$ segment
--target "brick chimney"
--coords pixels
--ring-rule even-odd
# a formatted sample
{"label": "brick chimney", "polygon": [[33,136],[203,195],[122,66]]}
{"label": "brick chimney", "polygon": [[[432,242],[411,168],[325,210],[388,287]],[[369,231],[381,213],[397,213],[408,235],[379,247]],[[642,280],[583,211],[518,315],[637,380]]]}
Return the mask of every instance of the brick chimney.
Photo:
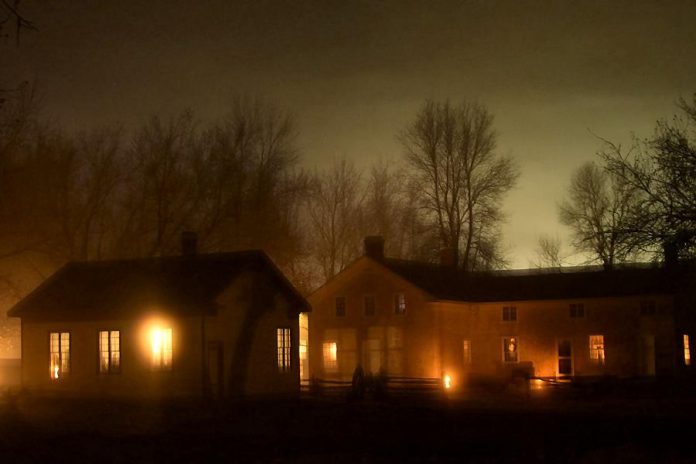
{"label": "brick chimney", "polygon": [[364,255],[376,260],[380,260],[384,259],[384,238],[381,236],[367,236],[364,240]]}
{"label": "brick chimney", "polygon": [[182,256],[195,256],[197,253],[197,234],[192,231],[184,231],[181,235],[181,252]]}

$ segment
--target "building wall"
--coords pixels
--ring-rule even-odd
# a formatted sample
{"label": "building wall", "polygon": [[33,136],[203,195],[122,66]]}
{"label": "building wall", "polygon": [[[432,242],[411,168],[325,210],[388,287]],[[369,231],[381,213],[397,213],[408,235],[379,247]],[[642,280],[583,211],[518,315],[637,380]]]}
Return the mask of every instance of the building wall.
{"label": "building wall", "polygon": [[[287,298],[262,275],[247,273],[236,281],[218,300],[219,308],[217,316],[206,318],[206,334],[208,342],[221,347],[222,383],[221,388],[222,394],[239,395],[299,395],[299,308],[292,307]],[[278,353],[277,332],[278,328],[289,328],[291,336],[291,361],[289,370],[280,370],[278,363]]]}
{"label": "building wall", "polygon": [[[417,377],[438,377],[448,374],[461,384],[472,378],[493,378],[504,379],[519,375],[554,377],[562,375],[559,369],[559,342],[567,341],[571,348],[569,359],[572,376],[630,376],[672,374],[683,350],[675,340],[674,299],[669,295],[652,295],[623,297],[481,303],[443,302],[434,301],[426,294],[370,259],[362,258],[308,298],[314,310],[310,316],[310,370],[312,376],[329,379],[334,378],[349,380],[357,363],[370,372],[366,343],[377,333],[383,332],[382,363],[389,375]],[[389,363],[389,327],[403,328],[403,370],[393,370]],[[337,370],[326,370],[324,363],[324,342],[337,340]],[[602,335],[604,343],[604,363],[590,357],[590,335]],[[504,361],[503,340],[513,336],[517,343],[517,362]],[[393,294],[404,291],[407,302],[407,313],[401,317],[393,311]],[[376,303],[376,316],[365,316],[363,302],[365,295],[374,295]],[[336,297],[346,298],[346,316],[336,316]],[[516,308],[516,321],[504,321],[502,313],[505,306]],[[570,317],[570,304],[583,304],[583,317]],[[641,315],[641,307],[648,301],[654,302],[654,312]],[[471,361],[465,362],[463,340],[469,340]]]}
{"label": "building wall", "polygon": [[[546,301],[524,301],[471,304],[463,303],[432,303],[440,317],[443,358],[443,370],[463,383],[470,377],[505,377],[524,374],[546,377],[560,376],[558,364],[558,342],[564,340],[570,341],[571,350],[572,376],[614,375],[619,376],[649,375],[673,372],[675,355],[672,297],[656,295],[643,297],[577,299]],[[590,335],[603,335],[605,359],[604,364],[590,357]],[[503,343],[504,337],[515,337],[517,341],[518,362],[504,362]],[[507,307],[516,307],[517,321],[503,321],[503,308]],[[570,304],[583,304],[585,317],[570,317]],[[655,301],[655,314],[641,315],[641,305],[648,301]],[[462,340],[470,340],[470,362],[466,362]],[[652,362],[648,354],[654,345]]]}
{"label": "building wall", "polygon": [[[22,320],[22,384],[25,389],[36,391],[71,393],[85,395],[153,396],[173,396],[199,394],[201,390],[200,335],[200,317],[175,317],[160,312],[154,319],[150,315],[130,320],[37,322]],[[151,363],[152,355],[148,331],[156,319],[164,327],[172,327],[172,370],[154,370]],[[98,333],[102,330],[120,330],[121,360],[119,373],[104,374],[99,373],[99,352]],[[50,378],[49,336],[50,332],[70,332],[70,373],[62,374],[57,381]]]}
{"label": "building wall", "polygon": [[[219,297],[217,315],[202,317],[197,315],[186,317],[169,313],[163,308],[143,310],[143,317],[118,320],[41,322],[22,320],[22,384],[27,390],[85,395],[106,395],[156,397],[210,394],[221,395],[280,395],[299,394],[298,315],[300,308],[291,307],[286,296],[262,274],[247,273],[239,278]],[[120,330],[120,373],[100,374],[98,333],[103,330]],[[50,332],[70,332],[70,372],[54,380],[50,374],[49,336]],[[172,369],[160,370],[152,368],[151,330],[155,327],[172,328]],[[289,370],[282,372],[278,369],[277,328],[291,329],[291,362]],[[211,385],[210,360],[216,346],[221,348],[220,368],[223,380],[221,385]]]}
{"label": "building wall", "polygon": [[[383,270],[381,266],[364,257],[348,269],[337,279],[309,297],[312,308],[309,318],[309,363],[311,376],[328,379],[350,379],[356,366],[360,364],[366,372],[378,371],[381,366],[389,375],[419,377],[439,377],[439,364],[434,314],[426,305],[426,295],[405,281]],[[324,369],[324,342],[337,342],[337,366],[336,370]],[[399,292],[404,294],[406,305],[405,314],[397,314],[394,307],[394,298]],[[375,315],[365,315],[365,296],[375,297]],[[345,316],[336,316],[336,297],[345,298]]]}

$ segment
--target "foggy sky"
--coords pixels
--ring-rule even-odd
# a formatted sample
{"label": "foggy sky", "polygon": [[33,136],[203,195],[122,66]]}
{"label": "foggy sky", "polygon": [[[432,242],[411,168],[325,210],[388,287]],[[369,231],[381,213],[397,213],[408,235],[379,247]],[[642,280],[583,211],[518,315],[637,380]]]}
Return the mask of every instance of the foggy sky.
{"label": "foggy sky", "polygon": [[403,152],[396,137],[426,98],[477,101],[486,105],[496,118],[500,152],[516,157],[522,172],[518,186],[504,203],[509,219],[504,228],[504,241],[514,268],[529,266],[538,233],[559,234],[567,244],[568,231],[557,222],[557,205],[563,196],[573,169],[592,157],[601,144],[594,134],[619,142],[628,142],[631,131],[641,136],[651,135],[656,119],[674,114],[674,101],[696,91],[696,3],[692,1],[484,1],[438,2],[208,1],[152,0],[144,1],[22,0],[22,10],[40,30],[23,34],[18,49],[10,42],[0,45],[0,82],[4,85],[26,79],[38,81],[45,109],[68,130],[116,121],[135,126],[153,114],[169,115],[190,106],[202,120],[221,116],[236,93],[262,95],[294,113],[299,124],[302,161],[308,167],[325,166],[335,157],[345,155],[365,167],[375,158],[399,158]]}

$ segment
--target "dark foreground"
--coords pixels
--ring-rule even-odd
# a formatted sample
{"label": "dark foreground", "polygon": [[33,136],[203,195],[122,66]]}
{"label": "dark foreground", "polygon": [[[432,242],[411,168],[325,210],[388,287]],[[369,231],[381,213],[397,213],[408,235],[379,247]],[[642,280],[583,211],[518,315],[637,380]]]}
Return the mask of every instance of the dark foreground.
{"label": "dark foreground", "polygon": [[627,398],[623,395],[577,398],[532,392],[530,396],[515,394],[482,395],[472,400],[414,397],[350,403],[340,398],[306,398],[295,401],[264,401],[214,404],[196,402],[158,403],[85,401],[5,396],[0,402],[0,462],[168,462],[309,462],[313,463],[446,462],[493,463],[497,462],[612,463],[696,462],[695,420],[696,402],[687,395],[645,395],[638,398]]}

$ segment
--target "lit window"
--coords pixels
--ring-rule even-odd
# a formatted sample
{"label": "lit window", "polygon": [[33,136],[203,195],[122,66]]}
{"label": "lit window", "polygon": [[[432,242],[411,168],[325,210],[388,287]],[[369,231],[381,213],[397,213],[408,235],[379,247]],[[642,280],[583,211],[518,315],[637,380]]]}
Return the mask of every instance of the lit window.
{"label": "lit window", "polygon": [[604,365],[605,361],[605,352],[604,335],[590,335],[589,339],[590,359],[596,362],[601,365]]}
{"label": "lit window", "polygon": [[57,380],[70,372],[70,332],[50,332],[50,376],[52,380]]}
{"label": "lit window", "polygon": [[645,300],[641,302],[640,313],[642,315],[654,315],[656,312],[656,308],[655,301],[653,300]]}
{"label": "lit window", "polygon": [[364,298],[364,314],[367,316],[373,316],[375,313],[375,297],[371,295],[366,295]]}
{"label": "lit window", "polygon": [[277,328],[277,363],[279,371],[286,372],[290,370],[291,362],[291,333],[289,328]]}
{"label": "lit window", "polygon": [[585,314],[584,309],[584,304],[580,303],[576,304],[570,304],[569,308],[570,310],[570,317],[573,318],[584,318]]}
{"label": "lit window", "polygon": [[690,356],[690,348],[689,335],[685,334],[683,335],[684,357],[684,363],[686,366],[690,366],[691,357]]}
{"label": "lit window", "polygon": [[120,370],[120,331],[116,330],[112,331],[99,331],[99,373],[118,373]]}
{"label": "lit window", "polygon": [[299,327],[300,331],[299,342],[300,376],[301,379],[306,379],[308,376],[308,341],[309,335],[308,318],[307,313],[300,313],[299,320]]}
{"label": "lit window", "polygon": [[335,341],[327,341],[323,343],[323,358],[324,370],[328,372],[335,372],[338,366],[337,363],[337,345]]}
{"label": "lit window", "polygon": [[406,310],[406,303],[405,294],[403,293],[398,293],[394,295],[394,308],[395,314],[405,314]]}
{"label": "lit window", "polygon": [[503,357],[505,362],[518,362],[518,337],[504,337],[503,340]]}
{"label": "lit window", "polygon": [[346,314],[346,301],[345,297],[337,297],[335,300],[335,306],[336,316],[341,317],[345,316]]}
{"label": "lit window", "polygon": [[467,339],[464,339],[462,345],[463,363],[466,364],[470,364],[471,362],[471,341]]}
{"label": "lit window", "polygon": [[152,367],[155,369],[166,370],[170,370],[172,366],[172,328],[154,328],[151,333],[152,355]]}
{"label": "lit window", "polygon": [[503,321],[517,321],[517,308],[513,306],[508,306],[510,307],[505,306],[507,307],[503,307],[502,317]]}

